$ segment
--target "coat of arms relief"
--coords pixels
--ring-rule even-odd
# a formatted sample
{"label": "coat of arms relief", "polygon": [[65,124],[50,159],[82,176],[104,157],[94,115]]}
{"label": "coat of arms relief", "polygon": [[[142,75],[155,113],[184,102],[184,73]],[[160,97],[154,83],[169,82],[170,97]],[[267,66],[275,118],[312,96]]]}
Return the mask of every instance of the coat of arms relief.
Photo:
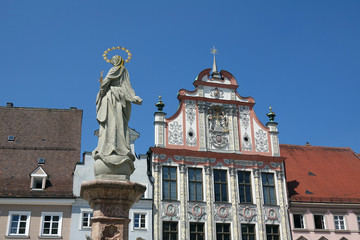
{"label": "coat of arms relief", "polygon": [[208,127],[209,141],[210,145],[216,148],[221,149],[226,147],[229,143],[229,120],[227,115],[223,107],[218,105],[216,105],[209,108],[207,116],[208,123]]}

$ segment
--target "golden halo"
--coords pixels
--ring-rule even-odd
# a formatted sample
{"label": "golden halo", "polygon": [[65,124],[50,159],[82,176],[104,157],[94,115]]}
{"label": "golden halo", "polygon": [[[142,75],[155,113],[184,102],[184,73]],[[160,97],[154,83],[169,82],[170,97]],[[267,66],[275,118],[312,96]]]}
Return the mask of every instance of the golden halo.
{"label": "golden halo", "polygon": [[103,57],[106,62],[110,63],[110,61],[107,57],[107,54],[111,51],[117,49],[125,51],[128,55],[128,57],[125,61],[125,63],[127,63],[131,60],[132,56],[132,53],[129,53],[131,52],[127,49],[123,47],[117,46],[119,47],[112,47],[110,50],[110,48],[105,51],[104,52]]}

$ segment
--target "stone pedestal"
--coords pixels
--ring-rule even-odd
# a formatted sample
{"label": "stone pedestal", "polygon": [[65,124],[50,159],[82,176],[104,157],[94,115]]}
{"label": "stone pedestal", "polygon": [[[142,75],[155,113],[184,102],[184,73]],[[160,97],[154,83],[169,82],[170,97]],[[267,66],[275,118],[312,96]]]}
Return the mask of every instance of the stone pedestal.
{"label": "stone pedestal", "polygon": [[92,227],[91,238],[94,240],[128,240],[128,226],[130,221],[129,216],[129,210],[133,204],[139,200],[147,188],[143,185],[129,181],[103,180],[94,180],[92,181],[84,182],[81,186],[81,197],[89,202],[90,205],[93,210]]}

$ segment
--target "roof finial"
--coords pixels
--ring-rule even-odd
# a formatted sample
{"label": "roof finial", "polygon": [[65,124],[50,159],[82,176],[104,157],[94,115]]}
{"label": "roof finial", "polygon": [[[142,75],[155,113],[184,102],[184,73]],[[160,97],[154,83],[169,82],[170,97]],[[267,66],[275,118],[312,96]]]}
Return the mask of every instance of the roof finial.
{"label": "roof finial", "polygon": [[274,121],[276,114],[272,111],[272,107],[270,105],[269,109],[269,113],[265,114],[269,117],[269,122],[274,122]]}
{"label": "roof finial", "polygon": [[161,98],[161,96],[159,96],[159,99],[157,103],[155,104],[158,109],[159,112],[162,112],[165,105],[162,101]]}
{"label": "roof finial", "polygon": [[216,55],[218,51],[213,45],[213,47],[210,52],[211,53],[214,55],[213,60],[212,76],[214,78],[220,79],[221,77],[222,76],[218,73],[217,69],[216,60],[215,54]]}

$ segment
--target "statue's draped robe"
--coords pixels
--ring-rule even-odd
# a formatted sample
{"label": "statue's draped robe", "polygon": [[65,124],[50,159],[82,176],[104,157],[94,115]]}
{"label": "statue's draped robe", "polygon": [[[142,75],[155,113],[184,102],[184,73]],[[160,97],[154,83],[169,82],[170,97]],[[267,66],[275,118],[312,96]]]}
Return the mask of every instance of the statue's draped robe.
{"label": "statue's draped robe", "polygon": [[[93,152],[94,159],[101,159],[105,162],[117,165],[122,163],[126,159],[134,160],[134,156],[131,152],[129,141],[129,135],[128,124],[131,112],[131,102],[134,102],[135,93],[131,86],[127,69],[123,66],[114,66],[109,71],[102,83],[101,89],[98,94],[96,99],[97,115],[97,119],[99,123],[99,139],[97,148]],[[114,158],[106,158],[110,155],[116,155],[121,156],[114,163]],[[103,97],[101,93],[103,90]]]}

